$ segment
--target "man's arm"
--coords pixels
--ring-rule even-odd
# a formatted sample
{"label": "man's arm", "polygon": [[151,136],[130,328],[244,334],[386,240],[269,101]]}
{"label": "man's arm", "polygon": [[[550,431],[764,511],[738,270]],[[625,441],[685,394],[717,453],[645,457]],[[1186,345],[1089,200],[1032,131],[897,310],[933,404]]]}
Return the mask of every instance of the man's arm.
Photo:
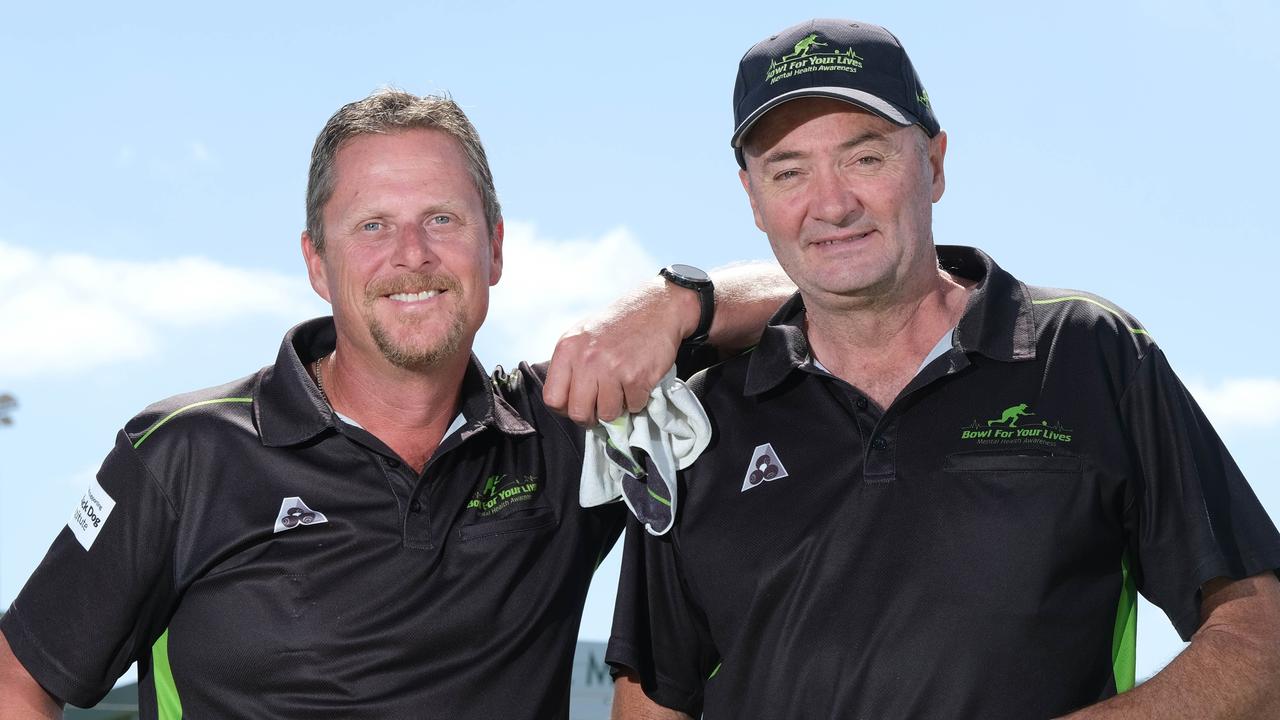
{"label": "man's arm", "polygon": [[44,690],[33,678],[13,653],[4,634],[0,631],[0,720],[57,720],[63,717],[61,704]]}
{"label": "man's arm", "polygon": [[1145,719],[1175,720],[1179,719],[1280,718],[1280,583],[1272,571],[1236,581],[1218,578],[1203,586],[1202,621],[1189,646],[1163,670],[1133,690],[1067,716],[1070,720]]}
{"label": "man's arm", "polygon": [[627,672],[615,678],[613,702],[610,716],[611,720],[693,720],[690,715],[658,705],[645,695],[635,673]]}
{"label": "man's arm", "polygon": [[[701,311],[696,293],[657,277],[612,303],[603,313],[589,318],[561,337],[553,354],[544,388],[545,404],[582,425],[592,425],[598,418],[607,420],[644,408],[650,392],[674,362],[682,340],[695,332]],[[777,265],[765,263],[747,263],[723,268],[710,273],[715,289],[715,312],[707,342],[725,354],[752,346],[758,339],[769,318],[796,289]]]}

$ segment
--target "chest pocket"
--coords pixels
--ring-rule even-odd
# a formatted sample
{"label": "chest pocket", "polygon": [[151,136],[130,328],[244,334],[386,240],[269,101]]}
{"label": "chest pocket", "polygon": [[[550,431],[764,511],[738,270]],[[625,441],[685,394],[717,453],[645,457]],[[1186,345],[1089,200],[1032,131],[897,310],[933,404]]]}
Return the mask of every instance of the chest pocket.
{"label": "chest pocket", "polygon": [[481,518],[470,524],[460,526],[457,530],[458,539],[465,542],[469,540],[541,530],[555,527],[558,523],[558,519],[552,508],[543,506],[536,506],[515,515],[487,519]]}
{"label": "chest pocket", "polygon": [[981,452],[979,453],[955,453],[947,456],[943,468],[945,472],[959,473],[1028,474],[1078,474],[1083,466],[1079,457],[1050,455]]}
{"label": "chest pocket", "polygon": [[545,481],[533,475],[492,474],[473,491],[466,504],[462,521],[456,529],[458,539],[463,541],[535,531],[556,526],[559,520],[554,509],[547,504]]}

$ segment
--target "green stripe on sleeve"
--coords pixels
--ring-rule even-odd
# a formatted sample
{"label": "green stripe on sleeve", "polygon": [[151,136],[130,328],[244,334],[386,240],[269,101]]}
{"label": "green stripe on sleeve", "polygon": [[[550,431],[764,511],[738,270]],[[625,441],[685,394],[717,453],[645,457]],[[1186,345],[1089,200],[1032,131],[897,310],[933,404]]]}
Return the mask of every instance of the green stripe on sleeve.
{"label": "green stripe on sleeve", "polygon": [[1147,335],[1149,334],[1145,329],[1132,327],[1128,325],[1123,316],[1118,310],[1094,299],[1082,296],[1064,296],[1062,297],[1050,298],[1039,300],[1032,300],[1032,305],[1042,305],[1053,304],[1062,302],[1075,301],[1087,302],[1105,310],[1116,316],[1126,328],[1130,332],[1137,335]]}
{"label": "green stripe on sleeve", "polygon": [[176,416],[190,409],[211,404],[232,403],[252,403],[252,398],[230,397],[232,398],[225,398],[206,400],[190,404],[176,410],[154,424],[137,440],[133,446],[135,450],[156,431],[160,427]]}
{"label": "green stripe on sleeve", "polygon": [[182,707],[169,663],[168,648],[168,629],[153,643],[152,654],[152,671],[157,703],[158,716],[159,720],[182,720]]}
{"label": "green stripe on sleeve", "polygon": [[1137,598],[1136,585],[1129,569],[1128,557],[1127,553],[1122,559],[1122,585],[1113,632],[1112,645],[1113,671],[1117,693],[1123,693],[1132,689],[1136,683],[1136,630]]}

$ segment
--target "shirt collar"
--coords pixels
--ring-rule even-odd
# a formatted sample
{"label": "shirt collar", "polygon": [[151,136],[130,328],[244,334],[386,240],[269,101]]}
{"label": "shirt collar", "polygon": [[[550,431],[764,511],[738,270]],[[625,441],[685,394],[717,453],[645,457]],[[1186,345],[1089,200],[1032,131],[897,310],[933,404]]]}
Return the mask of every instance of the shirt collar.
{"label": "shirt collar", "polygon": [[[976,352],[1000,361],[1019,361],[1035,359],[1035,331],[1032,305],[1026,286],[1001,268],[987,255],[976,248],[943,245],[936,248],[941,267],[950,273],[976,282],[954,334],[955,348],[961,352]],[[805,309],[803,299],[798,292],[778,310],[770,321],[749,360],[744,391],[749,395],[760,394],[778,386],[788,374],[802,366],[811,355],[805,331]]]}
{"label": "shirt collar", "polygon": [[[288,446],[306,441],[337,425],[340,420],[321,394],[306,368],[315,360],[332,352],[336,343],[336,333],[331,316],[305,321],[288,331],[281,344],[275,364],[263,369],[255,396],[254,408],[261,439],[266,446]],[[460,413],[475,425],[492,427],[506,434],[515,435],[533,434],[534,430],[507,401],[496,393],[484,368],[473,353],[463,378]]]}

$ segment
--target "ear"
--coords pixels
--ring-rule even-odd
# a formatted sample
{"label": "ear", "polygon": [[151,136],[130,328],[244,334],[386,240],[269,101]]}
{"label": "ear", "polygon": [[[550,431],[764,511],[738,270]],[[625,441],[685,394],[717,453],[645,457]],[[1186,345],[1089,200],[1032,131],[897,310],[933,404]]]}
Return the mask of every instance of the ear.
{"label": "ear", "polygon": [[943,195],[945,188],[944,160],[947,147],[947,136],[945,131],[940,130],[938,134],[929,141],[929,160],[932,171],[932,202],[937,203]]}
{"label": "ear", "polygon": [[740,168],[739,173],[740,181],[748,197],[752,210],[756,226],[763,232],[766,232],[762,217],[752,190],[750,178],[747,170]]}
{"label": "ear", "polygon": [[493,230],[491,241],[491,264],[489,285],[497,285],[502,273],[503,258],[502,249],[504,237],[504,224],[502,220],[499,221]]}
{"label": "ear", "polygon": [[307,268],[310,283],[316,293],[326,301],[331,303],[327,278],[327,270],[324,258],[317,250],[308,231],[303,231],[301,235],[301,248]]}

